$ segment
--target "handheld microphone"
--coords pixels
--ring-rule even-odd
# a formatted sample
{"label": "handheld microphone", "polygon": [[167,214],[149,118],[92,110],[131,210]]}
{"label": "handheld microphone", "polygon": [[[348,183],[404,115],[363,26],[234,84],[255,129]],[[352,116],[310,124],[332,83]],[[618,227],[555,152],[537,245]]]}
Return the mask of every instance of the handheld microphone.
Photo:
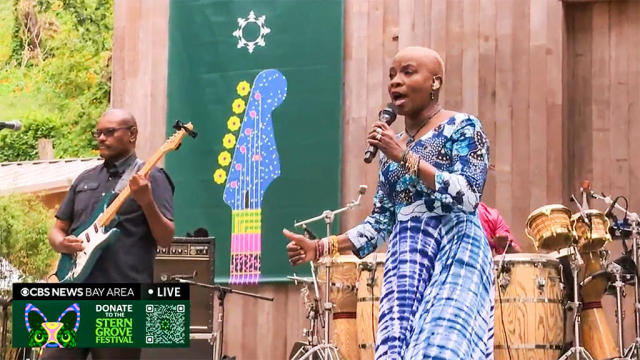
{"label": "handheld microphone", "polygon": [[[379,112],[378,117],[379,121],[385,122],[388,125],[390,125],[396,120],[397,114],[395,106],[391,102],[385,106],[385,108]],[[378,149],[375,145],[369,145],[365,151],[364,162],[367,163],[371,163],[373,159],[376,156]]]}
{"label": "handheld microphone", "polygon": [[0,121],[0,130],[3,129],[10,129],[15,131],[19,131],[22,127],[22,123],[21,122],[17,120],[12,120],[14,121],[5,121],[7,122]]}

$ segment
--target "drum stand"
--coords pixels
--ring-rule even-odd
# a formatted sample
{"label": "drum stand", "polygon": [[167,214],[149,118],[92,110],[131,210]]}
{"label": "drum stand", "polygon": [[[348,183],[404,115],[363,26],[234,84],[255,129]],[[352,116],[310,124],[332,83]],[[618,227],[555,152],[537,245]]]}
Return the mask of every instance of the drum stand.
{"label": "drum stand", "polygon": [[[624,338],[623,320],[622,313],[622,290],[625,285],[622,281],[622,267],[614,262],[611,262],[607,267],[607,272],[613,275],[615,280],[613,284],[616,290],[616,316],[618,336],[618,348],[621,354],[624,352],[623,338]],[[628,359],[627,357],[623,357],[624,359]]]}
{"label": "drum stand", "polygon": [[594,360],[593,358],[586,349],[580,346],[580,315],[582,304],[579,300],[578,279],[578,273],[583,262],[574,246],[570,260],[571,268],[573,279],[573,301],[567,303],[567,307],[574,315],[574,346],[559,358],[559,360],[564,360],[573,359],[578,360],[582,359],[587,360]]}
{"label": "drum stand", "polygon": [[[321,301],[317,283],[317,278],[312,264],[311,270],[312,274],[312,279],[303,278],[296,276],[286,276],[296,283],[299,281],[305,284],[301,291],[307,311],[307,318],[310,322],[310,329],[304,329],[303,334],[307,339],[307,344],[296,343],[292,352],[289,358],[291,360],[297,360],[308,359],[317,360],[342,359],[336,346],[327,342],[318,345],[317,328],[317,324],[319,319],[322,326],[325,327],[320,309],[319,302]],[[309,301],[308,296],[309,292],[307,287],[309,283],[314,285],[315,295],[313,301]]]}
{"label": "drum stand", "polygon": [[[624,351],[624,358],[640,360],[640,286],[638,283],[640,278],[637,269],[636,271],[634,285],[635,323],[636,333],[635,341]],[[640,240],[640,218],[637,213],[627,212],[627,219],[631,222],[632,237],[632,243],[633,259],[636,265],[640,263],[640,257],[638,251],[638,243]]]}
{"label": "drum stand", "polygon": [[624,212],[627,220],[631,225],[632,236],[631,234],[632,242],[633,260],[636,266],[636,272],[634,275],[635,280],[634,285],[634,307],[635,323],[636,337],[634,343],[629,346],[623,353],[624,354],[623,359],[631,359],[640,360],[640,283],[639,285],[640,277],[637,267],[640,262],[640,256],[638,246],[640,239],[640,217],[637,213],[631,212],[617,204],[608,196],[603,193],[602,195],[592,191],[590,196],[602,200],[611,207],[607,212],[613,210],[614,207]]}
{"label": "drum stand", "polygon": [[[331,265],[333,261],[330,258],[325,267],[326,271],[325,302],[323,303],[324,317],[324,336],[323,343],[314,347],[305,355],[298,360],[308,359],[314,353],[322,354],[321,359],[334,359],[340,359],[337,347],[330,342],[330,332],[331,314],[333,310],[333,304],[330,300],[331,274]],[[331,236],[331,228],[336,215],[351,209],[359,205],[362,195],[366,193],[367,185],[360,185],[357,199],[350,202],[344,207],[336,210],[326,210],[320,215],[294,224],[295,227],[306,227],[307,224],[320,220],[324,220],[326,225],[326,231],[327,237]],[[313,269],[315,265],[311,262],[312,271],[314,283],[318,283]],[[316,289],[317,292],[317,284]]]}

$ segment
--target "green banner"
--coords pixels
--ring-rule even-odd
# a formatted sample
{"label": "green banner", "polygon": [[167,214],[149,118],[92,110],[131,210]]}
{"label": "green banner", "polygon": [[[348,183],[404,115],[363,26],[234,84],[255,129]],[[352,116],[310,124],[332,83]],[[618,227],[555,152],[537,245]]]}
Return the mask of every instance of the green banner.
{"label": "green banner", "polygon": [[[197,139],[167,157],[166,166],[176,185],[175,200],[176,233],[181,235],[201,227],[216,237],[215,265],[216,281],[244,284],[285,280],[293,271],[287,259],[282,228],[293,228],[294,221],[319,215],[323,210],[339,208],[340,194],[343,0],[272,0],[268,1],[218,0],[172,0],[170,10],[167,133],[172,133],[171,125],[178,119],[192,122],[199,135]],[[315,224],[312,229],[324,235],[325,224]],[[306,265],[295,272],[304,274],[309,272]]]}

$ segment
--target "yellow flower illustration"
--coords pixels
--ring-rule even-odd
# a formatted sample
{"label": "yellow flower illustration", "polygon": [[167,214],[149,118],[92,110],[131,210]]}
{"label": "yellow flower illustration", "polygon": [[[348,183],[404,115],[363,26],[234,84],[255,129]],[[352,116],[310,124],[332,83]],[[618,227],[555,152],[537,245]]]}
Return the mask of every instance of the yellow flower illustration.
{"label": "yellow flower illustration", "polygon": [[223,139],[223,145],[225,148],[230,149],[235,145],[236,139],[234,135],[230,133],[229,133],[225,135]]}
{"label": "yellow flower illustration", "polygon": [[245,102],[243,99],[239,98],[238,98],[234,100],[232,106],[232,111],[237,114],[239,114],[243,112],[245,108]]}
{"label": "yellow flower illustration", "polygon": [[226,174],[225,170],[219,168],[219,169],[216,170],[213,175],[213,180],[218,184],[222,184],[226,179]]}
{"label": "yellow flower illustration", "polygon": [[221,166],[228,166],[231,160],[231,156],[229,152],[227,151],[223,151],[219,154],[218,159],[218,161]]}
{"label": "yellow flower illustration", "polygon": [[241,121],[239,120],[241,119],[236,116],[231,116],[228,120],[227,124],[230,131],[236,131],[239,129]]}
{"label": "yellow flower illustration", "polygon": [[249,92],[250,88],[250,84],[249,83],[245,81],[242,81],[238,83],[237,88],[237,93],[241,96],[246,96]]}

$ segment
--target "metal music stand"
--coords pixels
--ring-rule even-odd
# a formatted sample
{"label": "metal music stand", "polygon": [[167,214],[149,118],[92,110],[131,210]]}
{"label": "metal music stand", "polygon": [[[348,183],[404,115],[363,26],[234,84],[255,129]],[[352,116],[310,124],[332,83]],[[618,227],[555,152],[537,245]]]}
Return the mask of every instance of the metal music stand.
{"label": "metal music stand", "polygon": [[[331,314],[333,310],[333,304],[330,300],[331,269],[332,261],[330,258],[325,265],[326,271],[325,301],[323,304],[324,316],[325,320],[324,325],[324,336],[323,343],[314,347],[304,356],[300,360],[306,359],[314,353],[322,351],[328,359],[333,359],[333,353],[338,354],[337,347],[330,342],[330,332]],[[360,184],[357,199],[350,202],[344,207],[336,210],[325,210],[321,215],[295,223],[294,227],[306,227],[307,224],[320,220],[324,220],[326,224],[326,231],[327,237],[331,235],[331,227],[336,215],[351,209],[359,205],[362,195],[366,194],[367,186]],[[312,271],[314,282],[317,282],[314,270],[315,263],[311,262]]]}
{"label": "metal music stand", "polygon": [[224,301],[227,294],[236,294],[255,298],[268,301],[273,301],[275,298],[237,290],[228,287],[217,285],[213,285],[201,283],[186,279],[182,277],[175,277],[172,279],[178,282],[212,289],[217,296],[218,302],[218,318],[216,322],[214,314],[214,321],[217,325],[213,332],[207,338],[214,347],[213,356],[213,360],[223,360],[223,355],[222,351],[223,345],[224,323]]}

